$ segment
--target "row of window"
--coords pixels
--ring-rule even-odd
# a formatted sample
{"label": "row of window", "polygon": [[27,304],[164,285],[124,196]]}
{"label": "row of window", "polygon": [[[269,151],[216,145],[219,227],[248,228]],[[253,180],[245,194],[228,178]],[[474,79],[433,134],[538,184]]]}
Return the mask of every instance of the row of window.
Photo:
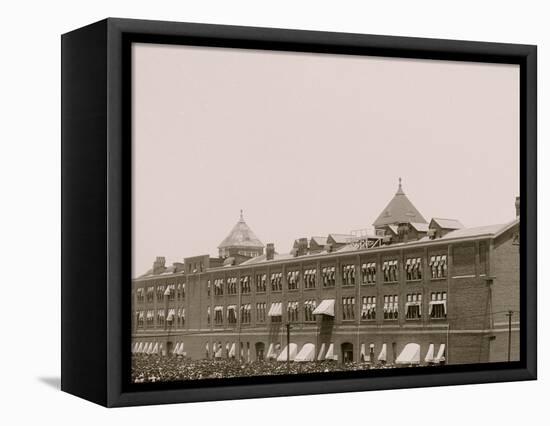
{"label": "row of window", "polygon": [[[407,258],[404,267],[407,281],[421,280],[423,276],[422,258]],[[430,263],[431,279],[443,278],[447,277],[447,255],[431,256]],[[399,265],[398,260],[387,260],[382,263],[383,282],[388,283],[397,282],[399,278]],[[361,284],[376,284],[377,270],[375,262],[361,264]],[[355,264],[346,264],[341,266],[342,274],[342,286],[352,286],[356,284],[356,277]],[[334,287],[336,283],[336,268],[331,266],[321,268],[321,278],[323,287]],[[286,279],[288,291],[299,290],[301,275],[299,270],[287,271]],[[316,288],[317,270],[313,268],[304,270],[303,276],[304,288],[309,289]],[[270,275],[270,284],[272,293],[282,291],[283,283],[281,272],[275,272]],[[267,286],[267,274],[257,274],[254,281],[257,294],[266,292]],[[241,294],[249,294],[252,290],[252,278],[247,275],[240,278]],[[224,295],[224,278],[218,278],[213,281],[214,295]],[[227,278],[227,294],[237,294],[237,277]],[[211,291],[210,279],[207,283],[208,296]]]}
{"label": "row of window", "polygon": [[[444,319],[447,315],[446,303],[447,297],[446,292],[432,292],[429,304],[429,318],[436,319]],[[422,293],[411,293],[406,295],[405,312],[405,319],[422,319]],[[384,320],[395,320],[399,318],[399,295],[384,295],[382,307]],[[361,300],[360,320],[375,320],[377,312],[377,296],[363,296]],[[342,320],[346,321],[356,320],[356,297],[342,297],[341,304]],[[304,322],[315,322],[314,312],[317,305],[316,300],[307,300],[303,301]],[[287,305],[287,317],[289,322],[297,322],[299,318],[299,301],[289,301]],[[251,304],[242,304],[240,310],[240,319],[242,324],[252,323],[252,309]],[[258,302],[256,306],[256,322],[261,323],[266,322],[266,302]],[[225,309],[228,324],[233,324],[237,323],[237,305],[228,305]],[[214,309],[214,325],[224,325],[224,307],[218,304]],[[282,310],[269,315],[272,322],[281,322]],[[210,307],[207,307],[207,323],[211,323],[211,314]],[[280,305],[280,302],[275,302],[271,305]]]}
{"label": "row of window", "polygon": [[163,309],[156,310],[139,310],[135,312],[137,328],[147,327],[162,326],[166,325],[171,326],[181,327],[185,326],[185,308],[179,308],[177,309],[173,308],[167,311]]}
{"label": "row of window", "polygon": [[166,297],[170,300],[181,300],[185,299],[185,283],[179,283],[178,285],[174,284],[153,286],[138,288],[136,290],[136,300],[138,303],[149,302],[153,302],[156,296],[157,301],[162,301]]}

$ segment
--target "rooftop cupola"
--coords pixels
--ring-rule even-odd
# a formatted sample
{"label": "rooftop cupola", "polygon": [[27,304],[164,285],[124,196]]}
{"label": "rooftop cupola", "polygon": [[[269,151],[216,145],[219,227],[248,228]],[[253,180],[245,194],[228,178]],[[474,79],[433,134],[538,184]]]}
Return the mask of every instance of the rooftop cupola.
{"label": "rooftop cupola", "polygon": [[374,228],[380,228],[386,225],[397,225],[401,223],[427,223],[426,219],[424,218],[408,198],[403,190],[401,176],[399,179],[398,188],[394,196],[380,214],[373,224]]}
{"label": "rooftop cupola", "polygon": [[242,209],[241,211],[239,220],[226,238],[218,246],[220,258],[226,258],[232,256],[236,256],[255,257],[263,254],[264,245],[245,222]]}

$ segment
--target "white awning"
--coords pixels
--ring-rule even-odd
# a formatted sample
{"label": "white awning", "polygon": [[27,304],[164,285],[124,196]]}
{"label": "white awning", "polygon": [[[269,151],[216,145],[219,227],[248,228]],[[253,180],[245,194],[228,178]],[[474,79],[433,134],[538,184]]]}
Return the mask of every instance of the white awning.
{"label": "white awning", "polygon": [[276,354],[274,352],[274,347],[273,343],[270,343],[269,347],[267,352],[266,359],[272,359],[276,358]]}
{"label": "white awning", "polygon": [[404,348],[397,358],[396,361],[397,364],[420,364],[420,345],[416,343],[408,343]]}
{"label": "white awning", "polygon": [[228,353],[228,357],[230,358],[235,356],[235,343],[232,343],[231,347]]}
{"label": "white awning", "polygon": [[302,348],[296,356],[294,360],[296,362],[305,362],[314,361],[315,359],[315,345],[311,343],[305,343]]}
{"label": "white awning", "polygon": [[289,357],[292,362],[296,357],[297,353],[297,344],[295,343],[291,343],[282,350],[277,358],[277,361],[287,361],[287,356],[288,352],[290,352]]}
{"label": "white awning", "polygon": [[153,347],[153,343],[151,342],[150,342],[145,345],[147,345],[147,349],[144,352],[147,354],[151,354],[152,352]]}
{"label": "white awning", "polygon": [[435,357],[434,362],[438,363],[446,361],[445,360],[445,344],[441,344],[438,351],[436,358]]}
{"label": "white awning", "polygon": [[428,363],[433,363],[434,361],[434,344],[430,344],[429,347],[429,348],[424,361]]}
{"label": "white awning", "polygon": [[174,347],[172,351],[172,354],[177,354],[179,347],[180,343],[178,341]]}
{"label": "white awning", "polygon": [[336,360],[334,353],[334,345],[335,344],[331,343],[330,344],[324,358],[326,360]]}
{"label": "white awning", "polygon": [[175,309],[170,309],[167,317],[167,321],[172,321],[175,314]]}
{"label": "white awning", "polygon": [[214,358],[221,358],[222,356],[222,346],[220,345],[217,349],[214,356],[216,357]]}
{"label": "white awning", "polygon": [[386,362],[387,360],[387,347],[386,343],[384,343],[380,352],[377,359],[380,361]]}
{"label": "white awning", "polygon": [[157,341],[154,346],[152,352],[154,354],[159,354],[159,345]]}
{"label": "white awning", "polygon": [[180,345],[178,349],[177,355],[185,355],[184,348],[184,343],[182,342],[180,342]]}
{"label": "white awning", "polygon": [[430,301],[429,304],[429,314],[431,315],[433,308],[434,305],[443,305],[443,309],[446,316],[447,310],[446,300],[437,300],[435,301]]}
{"label": "white awning", "polygon": [[325,315],[334,317],[334,308],[335,300],[333,299],[324,299],[319,305],[313,312],[313,315]]}
{"label": "white awning", "polygon": [[269,317],[282,316],[282,303],[280,302],[276,302],[272,303],[270,308],[268,314]]}
{"label": "white awning", "polygon": [[171,292],[169,285],[164,292],[164,296],[169,296],[170,294],[170,290]]}
{"label": "white awning", "polygon": [[322,343],[318,355],[317,360],[320,361],[324,359],[325,345],[325,343]]}
{"label": "white awning", "polygon": [[366,356],[366,348],[364,343],[362,343],[360,349],[360,360],[362,361],[366,361],[367,357]]}

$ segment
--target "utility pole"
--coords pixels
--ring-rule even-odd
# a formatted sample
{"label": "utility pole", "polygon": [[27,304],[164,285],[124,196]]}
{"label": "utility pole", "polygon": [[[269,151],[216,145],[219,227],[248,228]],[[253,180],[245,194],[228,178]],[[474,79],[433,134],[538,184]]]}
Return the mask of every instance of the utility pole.
{"label": "utility pole", "polygon": [[511,311],[510,309],[506,315],[508,318],[508,362],[510,362],[511,358],[511,322],[513,313],[512,309]]}
{"label": "utility pole", "polygon": [[290,371],[290,329],[291,327],[289,322],[288,321],[286,325],[287,343],[287,371]]}

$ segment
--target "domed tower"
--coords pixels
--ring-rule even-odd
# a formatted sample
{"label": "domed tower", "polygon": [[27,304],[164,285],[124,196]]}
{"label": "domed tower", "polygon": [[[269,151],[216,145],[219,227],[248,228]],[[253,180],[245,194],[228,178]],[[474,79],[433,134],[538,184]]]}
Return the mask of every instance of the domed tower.
{"label": "domed tower", "polygon": [[240,213],[240,218],[227,237],[218,246],[220,258],[226,258],[236,256],[255,257],[263,254],[264,245],[258,238],[246,223],[244,220],[242,209]]}
{"label": "domed tower", "polygon": [[403,191],[401,178],[400,177],[397,192],[375,221],[373,225],[376,230],[383,230],[387,228],[395,228],[396,234],[398,226],[405,224],[424,224],[426,225],[421,227],[423,231],[427,231],[427,221],[420,213],[408,198]]}

